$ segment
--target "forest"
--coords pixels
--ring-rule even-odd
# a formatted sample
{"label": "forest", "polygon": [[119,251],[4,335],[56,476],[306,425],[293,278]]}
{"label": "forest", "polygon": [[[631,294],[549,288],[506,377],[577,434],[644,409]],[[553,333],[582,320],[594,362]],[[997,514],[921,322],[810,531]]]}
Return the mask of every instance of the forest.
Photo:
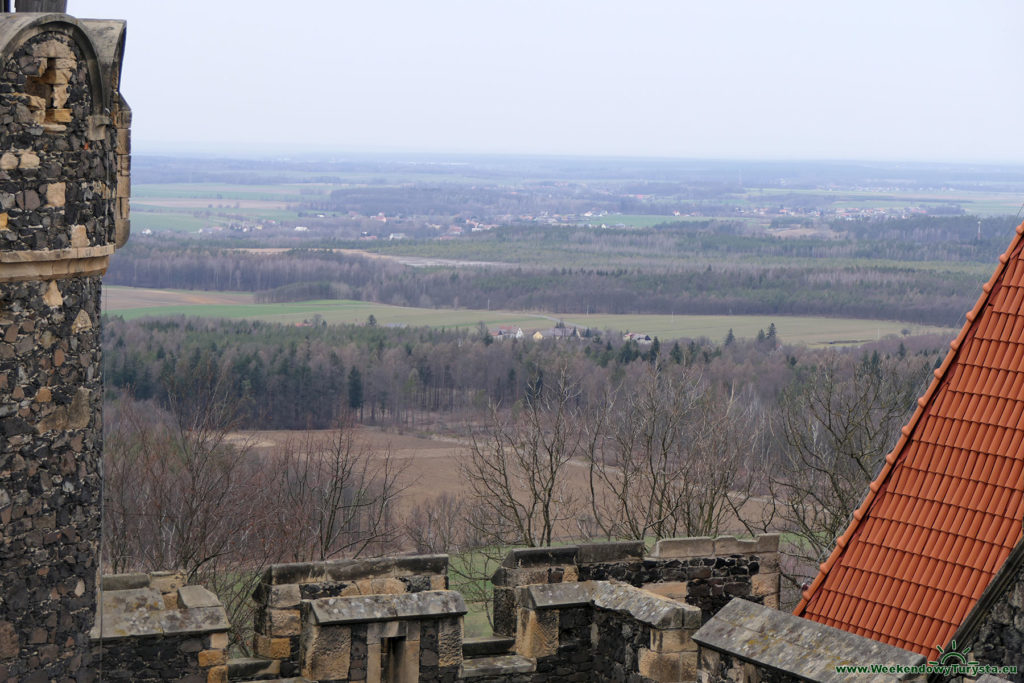
{"label": "forest", "polygon": [[866,225],[853,221],[847,228],[851,237],[839,240],[769,238],[731,234],[728,223],[670,224],[642,230],[613,231],[525,226],[504,228],[461,242],[420,242],[377,250],[383,254],[496,261],[494,267],[414,268],[393,261],[322,248],[269,253],[156,240],[133,242],[113,261],[107,276],[108,284],[158,288],[254,291],[257,303],[323,299],[351,299],[417,307],[497,309],[570,313],[750,314],[815,315],[885,319],[953,326],[974,302],[981,279],[1003,247],[1013,223],[1009,218],[985,220],[985,230],[991,237],[980,242],[967,237],[977,230],[977,220],[924,217]]}

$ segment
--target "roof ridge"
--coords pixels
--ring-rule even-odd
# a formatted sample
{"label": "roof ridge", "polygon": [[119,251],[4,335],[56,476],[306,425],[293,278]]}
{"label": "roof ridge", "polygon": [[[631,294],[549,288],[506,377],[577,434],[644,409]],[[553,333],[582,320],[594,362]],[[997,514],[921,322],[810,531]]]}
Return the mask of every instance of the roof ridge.
{"label": "roof ridge", "polygon": [[868,493],[861,505],[853,513],[852,518],[845,532],[837,538],[835,547],[827,559],[819,565],[819,572],[809,587],[803,591],[801,598],[792,614],[801,616],[815,592],[835,565],[870,508],[878,492],[888,479],[896,462],[904,452],[910,438],[960,352],[963,343],[976,328],[979,320],[979,315],[992,295],[1003,276],[1012,254],[1024,244],[1024,221],[1015,230],[1015,235],[1006,250],[998,257],[998,264],[989,281],[982,286],[982,292],[973,308],[966,315],[966,321],[957,337],[950,344],[950,349],[942,363],[933,373],[934,377],[927,390],[917,401],[917,408],[908,422],[901,430],[901,435],[893,449],[888,453],[878,474],[870,484]]}

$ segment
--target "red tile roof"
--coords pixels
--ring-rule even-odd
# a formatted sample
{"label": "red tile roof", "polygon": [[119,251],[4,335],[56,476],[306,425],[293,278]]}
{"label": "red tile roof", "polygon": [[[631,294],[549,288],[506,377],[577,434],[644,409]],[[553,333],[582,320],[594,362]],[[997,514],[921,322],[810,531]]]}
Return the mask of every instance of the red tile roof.
{"label": "red tile roof", "polygon": [[1020,539],[1024,517],[1024,247],[1022,224],[972,311],[908,424],[848,527],[794,612],[800,616],[925,655],[935,655],[937,645],[946,645]]}

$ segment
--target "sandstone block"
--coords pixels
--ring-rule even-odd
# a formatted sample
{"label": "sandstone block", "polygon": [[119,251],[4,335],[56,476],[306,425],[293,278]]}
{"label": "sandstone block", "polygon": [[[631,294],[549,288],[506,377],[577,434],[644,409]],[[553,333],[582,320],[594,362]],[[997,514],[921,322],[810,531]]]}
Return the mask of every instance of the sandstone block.
{"label": "sandstone block", "polygon": [[5,152],[0,158],[0,170],[9,171],[18,167],[20,158],[11,152]]}
{"label": "sandstone block", "polygon": [[203,650],[198,653],[198,663],[201,668],[208,668],[221,665],[226,665],[227,661],[227,656],[224,650],[218,649],[213,649],[209,650]]}
{"label": "sandstone block", "polygon": [[300,667],[302,675],[310,680],[327,679],[348,679],[351,660],[351,628],[334,626],[322,628],[311,624],[303,636]]}
{"label": "sandstone block", "polygon": [[72,247],[85,247],[89,246],[89,242],[85,225],[75,225],[71,227],[71,239]]}
{"label": "sandstone block", "polygon": [[[462,663],[463,631],[463,618],[448,618],[441,621],[438,636],[438,651],[439,665],[443,667],[448,666],[456,666]],[[557,640],[557,630],[555,635]]]}
{"label": "sandstone block", "polygon": [[228,683],[228,668],[225,664],[220,666],[216,666],[210,669],[207,673],[207,683]]}
{"label": "sandstone block", "polygon": [[46,195],[46,203],[50,206],[57,207],[61,207],[65,206],[65,202],[66,184],[62,182],[57,183],[51,183],[46,186],[45,197]]}
{"label": "sandstone block", "polygon": [[87,312],[84,309],[79,311],[76,317],[72,323],[72,332],[76,334],[93,328],[93,324]]}
{"label": "sandstone block", "polygon": [[48,40],[37,44],[33,48],[33,56],[40,57],[75,60],[75,56],[69,46],[57,40]]}
{"label": "sandstone block", "polygon": [[515,651],[522,656],[532,658],[537,658],[556,654],[558,645],[558,636],[559,616],[557,610],[534,611],[520,608],[518,612],[518,622]]}
{"label": "sandstone block", "polygon": [[274,659],[286,659],[290,657],[290,638],[273,637],[257,634],[255,638],[256,651],[259,656]]}
{"label": "sandstone block", "polygon": [[283,584],[281,585],[264,585],[259,588],[268,607],[277,608],[287,608],[298,607],[301,601],[301,594],[299,585],[295,584]]}
{"label": "sandstone block", "polygon": [[46,305],[52,308],[56,308],[63,305],[63,298],[59,289],[56,281],[51,281],[47,287],[47,289],[43,296],[43,300]]}
{"label": "sandstone block", "polygon": [[698,649],[696,643],[691,639],[695,629],[672,629],[668,630],[652,629],[650,640],[650,650],[657,652],[664,653],[687,652],[694,652]]}
{"label": "sandstone block", "polygon": [[276,637],[281,637],[292,636],[301,634],[301,621],[299,609],[287,610],[271,609],[267,611],[268,621],[269,635]]}
{"label": "sandstone block", "polygon": [[208,637],[208,649],[217,649],[226,650],[229,644],[229,635],[224,632],[210,634]]}
{"label": "sandstone block", "polygon": [[751,577],[751,594],[760,597],[771,595],[777,595],[779,591],[779,574],[774,573],[768,574],[756,574]]}
{"label": "sandstone block", "polygon": [[681,658],[679,654],[664,654],[655,652],[642,647],[639,652],[638,667],[638,672],[641,676],[661,682],[676,681],[684,680],[682,674]]}
{"label": "sandstone block", "polygon": [[40,159],[36,154],[30,151],[24,151],[20,153],[19,167],[22,169],[38,169],[40,165]]}

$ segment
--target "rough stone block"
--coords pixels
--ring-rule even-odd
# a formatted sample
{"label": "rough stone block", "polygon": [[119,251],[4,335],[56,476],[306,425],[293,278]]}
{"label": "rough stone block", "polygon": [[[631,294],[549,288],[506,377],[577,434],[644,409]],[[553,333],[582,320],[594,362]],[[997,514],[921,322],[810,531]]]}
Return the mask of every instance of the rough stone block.
{"label": "rough stone block", "polygon": [[430,586],[431,590],[448,590],[448,583],[447,576],[443,575],[433,575],[429,577]]}
{"label": "rough stone block", "polygon": [[269,607],[276,608],[297,608],[301,601],[301,594],[299,585],[295,584],[273,585],[261,584],[257,589],[255,598],[258,602],[262,602]]}
{"label": "rough stone block", "polygon": [[183,586],[177,589],[178,600],[181,607],[188,608],[219,607],[221,604],[217,596],[202,586],[193,585],[191,586]]}
{"label": "rough stone block", "polygon": [[211,649],[209,650],[203,650],[198,653],[198,663],[201,668],[209,668],[215,666],[227,664],[227,656],[224,650],[220,649]]}
{"label": "rough stone block", "polygon": [[525,657],[538,658],[554,655],[557,651],[559,622],[557,610],[536,611],[520,608],[518,612],[518,620],[515,651]]}
{"label": "rough stone block", "polygon": [[684,601],[687,595],[688,582],[684,581],[673,581],[666,582],[643,584],[642,589],[663,597],[678,601]]}
{"label": "rough stone block", "polygon": [[640,648],[638,655],[638,673],[642,676],[660,682],[679,681],[684,680],[682,676],[681,655],[677,653],[668,654],[655,652],[645,648]]}
{"label": "rough stone block", "polygon": [[522,607],[533,610],[556,609],[589,605],[592,598],[593,584],[589,582],[575,583],[539,584],[520,587],[516,589],[516,604]]}
{"label": "rough stone block", "polygon": [[417,593],[406,593],[394,595],[375,595],[351,597],[325,598],[309,601],[308,603],[315,624],[337,624],[422,618],[428,617],[461,616],[467,612],[463,597],[455,591],[424,591]]}
{"label": "rough stone block", "polygon": [[291,656],[290,643],[290,638],[272,637],[260,634],[257,634],[255,638],[255,646],[256,653],[260,656],[273,659],[287,659]]}
{"label": "rough stone block", "polygon": [[208,649],[221,649],[223,650],[228,648],[230,639],[228,634],[224,632],[210,634],[206,641]]}
{"label": "rough stone block", "polygon": [[666,653],[675,652],[696,652],[697,648],[696,644],[691,638],[696,629],[671,629],[667,630],[657,629],[652,629],[650,637],[650,649],[656,652]]}
{"label": "rough stone block", "polygon": [[715,544],[714,539],[707,537],[693,537],[678,539],[661,539],[656,543],[652,552],[652,557],[663,558],[676,558],[709,557],[715,554]]}
{"label": "rough stone block", "polygon": [[303,676],[311,680],[328,679],[347,679],[351,663],[352,638],[350,628],[342,626],[319,627],[311,623],[302,637],[301,647],[300,668]]}
{"label": "rough stone block", "polygon": [[185,585],[185,578],[183,574],[179,572],[169,571],[164,572],[153,572],[150,576],[150,586],[162,593],[169,593],[174,592]]}
{"label": "rough stone block", "polygon": [[775,573],[769,574],[756,574],[751,577],[751,594],[754,596],[763,597],[771,595],[778,595],[779,589],[779,574]]}
{"label": "rough stone block", "polygon": [[440,666],[457,666],[462,663],[463,629],[463,619],[459,618],[447,618],[440,621],[438,632],[438,658]]}
{"label": "rough stone block", "polygon": [[75,225],[71,227],[71,243],[72,247],[78,248],[89,247],[89,241],[86,226],[82,225]]}
{"label": "rough stone block", "polygon": [[208,670],[207,675],[207,683],[228,683],[228,668],[225,664],[224,665],[216,666]]}
{"label": "rough stone block", "polygon": [[267,609],[269,635],[275,637],[295,636],[300,635],[302,629],[301,624],[300,611],[297,609],[287,610]]}

